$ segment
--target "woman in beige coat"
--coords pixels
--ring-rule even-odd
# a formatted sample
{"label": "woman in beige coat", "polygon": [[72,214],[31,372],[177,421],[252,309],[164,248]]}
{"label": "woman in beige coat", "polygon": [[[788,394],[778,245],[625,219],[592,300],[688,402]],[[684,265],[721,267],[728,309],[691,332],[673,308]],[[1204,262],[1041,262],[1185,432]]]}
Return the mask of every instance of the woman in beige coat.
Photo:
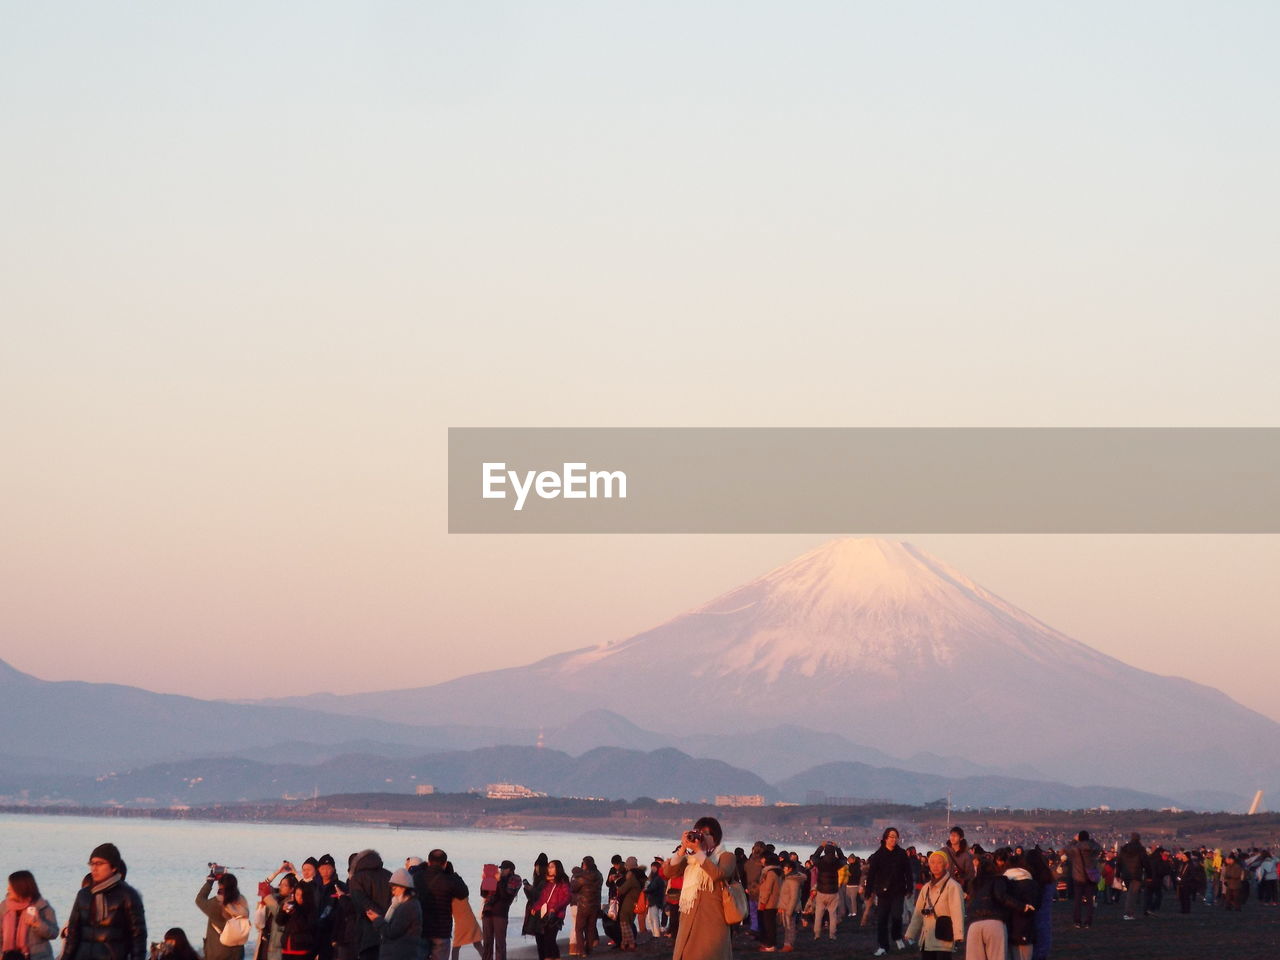
{"label": "woman in beige coat", "polygon": [[703,817],[695,823],[693,829],[684,833],[675,854],[664,863],[663,872],[668,879],[682,875],[684,879],[679,902],[680,925],[671,960],[731,960],[732,954],[729,925],[725,921],[722,894],[723,886],[736,878],[737,864],[734,855],[722,845],[723,836],[720,824],[714,817]]}

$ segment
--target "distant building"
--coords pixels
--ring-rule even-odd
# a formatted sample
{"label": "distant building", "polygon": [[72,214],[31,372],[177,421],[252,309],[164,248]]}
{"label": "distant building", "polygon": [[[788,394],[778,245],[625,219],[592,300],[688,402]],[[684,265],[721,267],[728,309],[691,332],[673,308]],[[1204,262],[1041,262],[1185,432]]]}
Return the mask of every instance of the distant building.
{"label": "distant building", "polygon": [[415,789],[416,795],[421,796],[430,795],[434,794],[434,786],[431,784],[417,784]]}
{"label": "distant building", "polygon": [[668,798],[657,798],[657,803],[662,804],[667,804],[676,805],[681,803],[681,799],[674,797]]}
{"label": "distant building", "polygon": [[512,799],[546,797],[545,793],[534,791],[522,785],[507,783],[494,783],[486,785],[486,796],[490,799]]}
{"label": "distant building", "polygon": [[762,807],[766,804],[763,795],[716,795],[715,802],[715,806],[734,807]]}

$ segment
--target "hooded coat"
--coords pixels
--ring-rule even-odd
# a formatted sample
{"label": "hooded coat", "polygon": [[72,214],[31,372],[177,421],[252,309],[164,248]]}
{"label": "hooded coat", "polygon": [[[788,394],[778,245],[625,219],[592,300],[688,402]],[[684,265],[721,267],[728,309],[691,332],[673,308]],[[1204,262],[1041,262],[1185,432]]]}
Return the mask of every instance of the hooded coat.
{"label": "hooded coat", "polygon": [[1025,906],[1037,907],[1040,901],[1039,887],[1029,871],[1021,867],[1010,867],[1003,873],[1006,884],[1008,915],[1007,922],[1009,943],[1017,945],[1033,944],[1036,934],[1036,919],[1034,910],[1026,911]]}
{"label": "hooded coat", "polygon": [[391,873],[384,868],[382,859],[376,850],[367,849],[357,854],[352,863],[348,880],[348,892],[355,909],[359,934],[359,951],[363,952],[381,944],[381,936],[367,917],[366,911],[371,910],[383,917],[390,904],[391,896],[389,884]]}
{"label": "hooded coat", "polygon": [[767,864],[763,868],[760,879],[758,899],[758,906],[759,910],[778,909],[781,891],[781,871],[777,865]]}
{"label": "hooded coat", "polygon": [[794,870],[790,873],[783,873],[777,907],[780,915],[797,913],[801,909],[803,898],[804,877]]}

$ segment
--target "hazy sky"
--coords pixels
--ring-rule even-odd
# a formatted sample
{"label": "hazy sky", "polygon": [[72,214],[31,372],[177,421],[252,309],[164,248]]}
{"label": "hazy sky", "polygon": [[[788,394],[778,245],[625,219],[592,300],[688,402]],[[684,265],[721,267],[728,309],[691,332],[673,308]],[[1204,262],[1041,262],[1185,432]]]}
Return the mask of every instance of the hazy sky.
{"label": "hazy sky", "polygon": [[[444,532],[446,427],[495,425],[904,426],[1278,426],[1280,138],[1274,121],[1280,8],[1271,3],[771,4],[738,3],[9,4],[0,9],[0,190],[0,424],[0,656],[45,678],[107,680],[206,696],[253,696],[418,685],[629,634],[655,624],[820,542],[816,537],[450,537]],[[1280,537],[942,537],[909,538],[1050,624],[1139,667],[1208,682],[1279,720]]]}

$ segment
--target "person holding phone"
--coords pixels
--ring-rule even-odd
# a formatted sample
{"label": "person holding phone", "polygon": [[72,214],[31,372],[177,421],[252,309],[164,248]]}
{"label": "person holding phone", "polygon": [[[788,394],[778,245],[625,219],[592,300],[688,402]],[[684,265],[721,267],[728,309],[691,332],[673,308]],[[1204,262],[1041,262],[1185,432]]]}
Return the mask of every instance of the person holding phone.
{"label": "person holding phone", "polygon": [[6,898],[0,902],[0,930],[2,934],[4,955],[9,955],[11,951],[19,951],[28,960],[53,960],[53,951],[50,941],[56,939],[59,931],[54,910],[41,895],[33,875],[30,871],[20,870],[9,875]]}
{"label": "person holding phone", "polygon": [[422,915],[421,906],[415,895],[414,881],[406,868],[396,870],[389,882],[391,898],[387,911],[382,916],[372,909],[366,910],[366,917],[378,932],[381,939],[379,960],[420,960],[422,953]]}

